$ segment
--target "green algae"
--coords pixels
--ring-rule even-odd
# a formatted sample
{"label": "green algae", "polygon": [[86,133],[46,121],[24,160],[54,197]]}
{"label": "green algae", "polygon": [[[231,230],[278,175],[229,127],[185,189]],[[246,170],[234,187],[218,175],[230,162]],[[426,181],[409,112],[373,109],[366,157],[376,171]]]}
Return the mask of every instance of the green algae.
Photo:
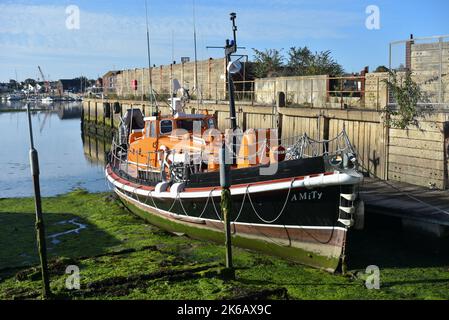
{"label": "green algae", "polygon": [[[389,252],[389,245],[395,239],[383,236],[385,244],[376,232],[358,232],[349,240],[355,247],[350,276],[332,274],[258,252],[234,248],[234,261],[236,268],[236,280],[228,281],[222,277],[221,270],[225,252],[223,245],[170,234],[144,221],[130,212],[110,193],[90,194],[79,190],[65,195],[42,199],[47,235],[69,230],[74,226],[58,223],[72,218],[88,226],[77,234],[73,233],[61,236],[58,244],[48,243],[50,264],[51,288],[57,298],[70,299],[225,299],[240,297],[253,297],[259,295],[265,298],[288,299],[449,299],[449,265],[445,259],[420,256],[418,260],[406,252]],[[20,199],[0,199],[0,299],[38,299],[40,292],[39,274],[33,268],[38,262],[36,251],[34,229],[34,203],[32,198]],[[377,264],[381,270],[380,290],[368,290],[365,285],[366,275],[365,268],[370,264]],[[65,284],[68,276],[65,272],[65,264],[77,265],[80,270],[80,290],[67,290]]]}

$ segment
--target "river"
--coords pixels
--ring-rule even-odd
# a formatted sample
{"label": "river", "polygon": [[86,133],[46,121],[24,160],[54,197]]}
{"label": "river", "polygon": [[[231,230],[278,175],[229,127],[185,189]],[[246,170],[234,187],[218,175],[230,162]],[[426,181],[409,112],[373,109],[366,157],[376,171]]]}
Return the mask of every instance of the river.
{"label": "river", "polygon": [[[43,196],[53,196],[66,193],[77,188],[82,188],[92,192],[101,192],[109,189],[104,178],[104,153],[107,149],[107,145],[91,138],[83,137],[81,127],[81,103],[64,102],[48,105],[36,104],[32,107],[48,109],[47,110],[33,112],[32,119],[35,143],[35,147],[39,153],[41,192]],[[29,162],[29,151],[30,147],[27,117],[27,113],[22,111],[7,111],[11,109],[22,109],[26,106],[24,102],[8,103],[0,103],[0,198],[23,197],[33,196],[33,190]]]}

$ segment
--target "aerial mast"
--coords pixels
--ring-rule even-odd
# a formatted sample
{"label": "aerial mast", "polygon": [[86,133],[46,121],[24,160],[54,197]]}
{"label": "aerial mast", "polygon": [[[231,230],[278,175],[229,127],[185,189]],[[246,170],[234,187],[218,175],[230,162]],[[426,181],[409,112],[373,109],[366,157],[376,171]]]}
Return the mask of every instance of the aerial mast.
{"label": "aerial mast", "polygon": [[[226,39],[225,51],[226,61],[230,66],[231,59],[233,54],[237,52],[237,46],[236,35],[237,27],[235,23],[236,13],[230,13],[230,20],[232,21],[233,29],[233,40]],[[235,101],[233,83],[232,77],[232,73],[229,69],[227,73],[228,75],[228,89],[229,95],[230,113],[231,129],[233,130],[237,129],[236,115],[235,108]]]}
{"label": "aerial mast", "polygon": [[197,97],[196,96],[197,104],[197,105],[199,109],[200,102],[199,98],[200,98],[199,84],[198,81],[198,71],[197,46],[197,42],[196,23],[196,17],[195,4],[195,0],[193,0],[193,13],[194,41],[194,57],[195,63],[194,61],[195,71],[195,81],[194,79],[195,85],[195,89]]}
{"label": "aerial mast", "polygon": [[[153,92],[152,71],[151,59],[150,40],[149,26],[148,11],[148,7],[147,0],[145,1],[146,21],[146,26],[147,46],[148,66],[149,77],[150,95],[150,102],[152,108],[153,106],[153,99],[154,97]],[[158,112],[158,108],[157,101],[155,101],[156,111],[157,114]]]}

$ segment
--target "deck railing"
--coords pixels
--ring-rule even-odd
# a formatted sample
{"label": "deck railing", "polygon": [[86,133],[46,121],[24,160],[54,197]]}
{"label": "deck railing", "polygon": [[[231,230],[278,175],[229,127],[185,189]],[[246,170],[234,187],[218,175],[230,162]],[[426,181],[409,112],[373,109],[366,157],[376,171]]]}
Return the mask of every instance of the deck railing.
{"label": "deck railing", "polygon": [[[189,180],[190,175],[201,172],[216,172],[219,167],[218,151],[222,143],[217,143],[201,149],[197,152],[186,151],[186,145],[168,150],[160,150],[143,153],[139,152],[135,162],[130,162],[127,153],[131,152],[128,145],[120,145],[114,137],[109,158],[109,163],[114,171],[125,179],[142,184],[153,185],[161,181],[178,182]],[[357,155],[344,129],[339,135],[332,139],[319,141],[311,138],[306,134],[296,137],[277,139],[275,134],[271,135],[272,139],[264,138],[252,144],[242,144],[241,139],[246,136],[237,134],[236,154],[232,152],[232,146],[227,145],[230,159],[238,165],[244,163],[251,165],[268,165],[273,162],[296,160],[314,157],[324,157],[334,162],[337,170],[341,164],[347,167],[347,162],[353,162],[356,166]],[[243,155],[239,148],[244,145],[248,151]],[[174,160],[181,157],[185,161],[178,162]],[[139,158],[144,160],[139,162]],[[232,141],[232,138],[226,140]]]}

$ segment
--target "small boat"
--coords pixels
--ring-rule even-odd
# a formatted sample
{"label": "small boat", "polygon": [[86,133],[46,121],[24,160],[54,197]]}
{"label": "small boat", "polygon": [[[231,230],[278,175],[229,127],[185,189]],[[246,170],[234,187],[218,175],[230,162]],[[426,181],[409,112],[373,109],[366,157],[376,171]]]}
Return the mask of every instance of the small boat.
{"label": "small boat", "polygon": [[11,94],[6,97],[7,102],[8,101],[19,101],[23,99],[24,98],[23,95],[19,94]]}
{"label": "small boat", "polygon": [[48,96],[49,97],[42,98],[41,102],[42,101],[44,103],[53,103],[54,101],[54,99],[52,97]]}
{"label": "small boat", "polygon": [[[226,132],[219,131],[217,117],[206,112],[191,114],[185,113],[183,98],[170,98],[171,114],[163,115],[157,111],[146,118],[139,109],[130,109],[124,112],[118,135],[114,138],[105,174],[117,194],[131,211],[155,225],[172,232],[186,234],[191,237],[224,243],[224,224],[220,208],[220,202],[222,190],[220,182],[220,166],[228,166],[231,184],[230,188],[233,210],[230,216],[233,245],[269,253],[311,266],[334,272],[344,263],[347,235],[350,229],[361,227],[363,222],[363,203],[358,196],[358,187],[364,177],[358,170],[357,154],[352,146],[344,129],[340,134],[332,139],[317,141],[304,134],[284,139],[278,139],[278,128],[268,129],[251,129],[241,132],[236,125],[233,86],[229,85],[228,94],[230,98],[230,126]],[[238,67],[238,63],[231,63],[227,69],[231,75]],[[232,83],[232,75],[228,80]]]}

